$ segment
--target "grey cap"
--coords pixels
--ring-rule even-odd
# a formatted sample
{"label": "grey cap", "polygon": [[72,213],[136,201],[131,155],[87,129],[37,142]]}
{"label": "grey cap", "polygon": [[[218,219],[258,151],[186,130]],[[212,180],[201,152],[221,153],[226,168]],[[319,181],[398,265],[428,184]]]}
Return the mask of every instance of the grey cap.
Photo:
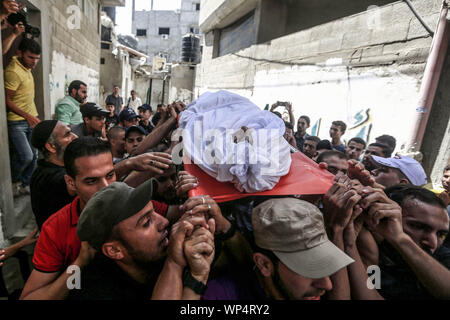
{"label": "grey cap", "polygon": [[77,227],[77,234],[81,241],[87,241],[95,250],[100,250],[103,244],[108,240],[115,225],[139,212],[151,201],[154,184],[156,180],[150,179],[135,189],[122,182],[115,182],[96,193],[87,203],[80,216]]}
{"label": "grey cap", "polygon": [[326,233],[322,214],[317,207],[308,202],[293,198],[280,198],[267,200],[256,207],[252,213],[252,220],[255,242],[261,248],[272,251],[289,269],[306,278],[313,279],[318,279],[330,276],[354,261],[329,240]]}

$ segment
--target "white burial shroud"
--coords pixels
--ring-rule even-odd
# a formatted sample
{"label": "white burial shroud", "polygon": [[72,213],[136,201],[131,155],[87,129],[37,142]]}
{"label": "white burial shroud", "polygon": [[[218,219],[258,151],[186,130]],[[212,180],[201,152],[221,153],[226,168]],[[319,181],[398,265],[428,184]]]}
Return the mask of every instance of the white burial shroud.
{"label": "white burial shroud", "polygon": [[201,95],[199,99],[187,106],[186,110],[180,116],[179,125],[183,132],[183,153],[194,163],[211,176],[222,182],[232,182],[240,192],[254,192],[270,190],[278,183],[280,178],[288,173],[291,165],[290,148],[283,136],[285,129],[284,121],[269,111],[264,111],[244,97],[223,90],[214,93],[208,92]]}

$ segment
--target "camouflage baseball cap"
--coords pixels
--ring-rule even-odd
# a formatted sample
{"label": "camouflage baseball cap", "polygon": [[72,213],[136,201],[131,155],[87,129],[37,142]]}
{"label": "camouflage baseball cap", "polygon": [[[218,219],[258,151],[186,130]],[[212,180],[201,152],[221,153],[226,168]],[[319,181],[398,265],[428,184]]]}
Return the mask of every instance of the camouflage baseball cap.
{"label": "camouflage baseball cap", "polygon": [[257,206],[252,213],[252,220],[255,242],[261,248],[272,251],[289,269],[306,278],[313,279],[318,279],[330,276],[354,261],[330,241],[327,236],[321,211],[311,203],[293,198],[279,198],[268,200]]}

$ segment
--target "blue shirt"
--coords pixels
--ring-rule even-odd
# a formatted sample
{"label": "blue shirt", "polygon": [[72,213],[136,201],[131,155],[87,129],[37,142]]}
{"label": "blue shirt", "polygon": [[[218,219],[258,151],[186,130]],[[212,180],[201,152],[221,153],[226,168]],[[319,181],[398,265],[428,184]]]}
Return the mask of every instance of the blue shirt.
{"label": "blue shirt", "polygon": [[345,144],[340,144],[342,145],[334,146],[333,145],[333,149],[341,152],[345,154],[346,152],[346,148]]}

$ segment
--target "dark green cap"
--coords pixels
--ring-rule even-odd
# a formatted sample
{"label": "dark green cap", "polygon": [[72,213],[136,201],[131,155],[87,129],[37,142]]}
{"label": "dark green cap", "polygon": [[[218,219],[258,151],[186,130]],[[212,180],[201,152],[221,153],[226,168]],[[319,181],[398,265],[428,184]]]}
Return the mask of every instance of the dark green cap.
{"label": "dark green cap", "polygon": [[77,227],[77,235],[81,241],[86,241],[95,249],[99,251],[104,243],[108,240],[115,225],[141,211],[148,203],[152,198],[152,193],[156,188],[156,180],[150,179],[135,189],[122,182],[115,182],[96,193],[88,202],[80,216]]}

